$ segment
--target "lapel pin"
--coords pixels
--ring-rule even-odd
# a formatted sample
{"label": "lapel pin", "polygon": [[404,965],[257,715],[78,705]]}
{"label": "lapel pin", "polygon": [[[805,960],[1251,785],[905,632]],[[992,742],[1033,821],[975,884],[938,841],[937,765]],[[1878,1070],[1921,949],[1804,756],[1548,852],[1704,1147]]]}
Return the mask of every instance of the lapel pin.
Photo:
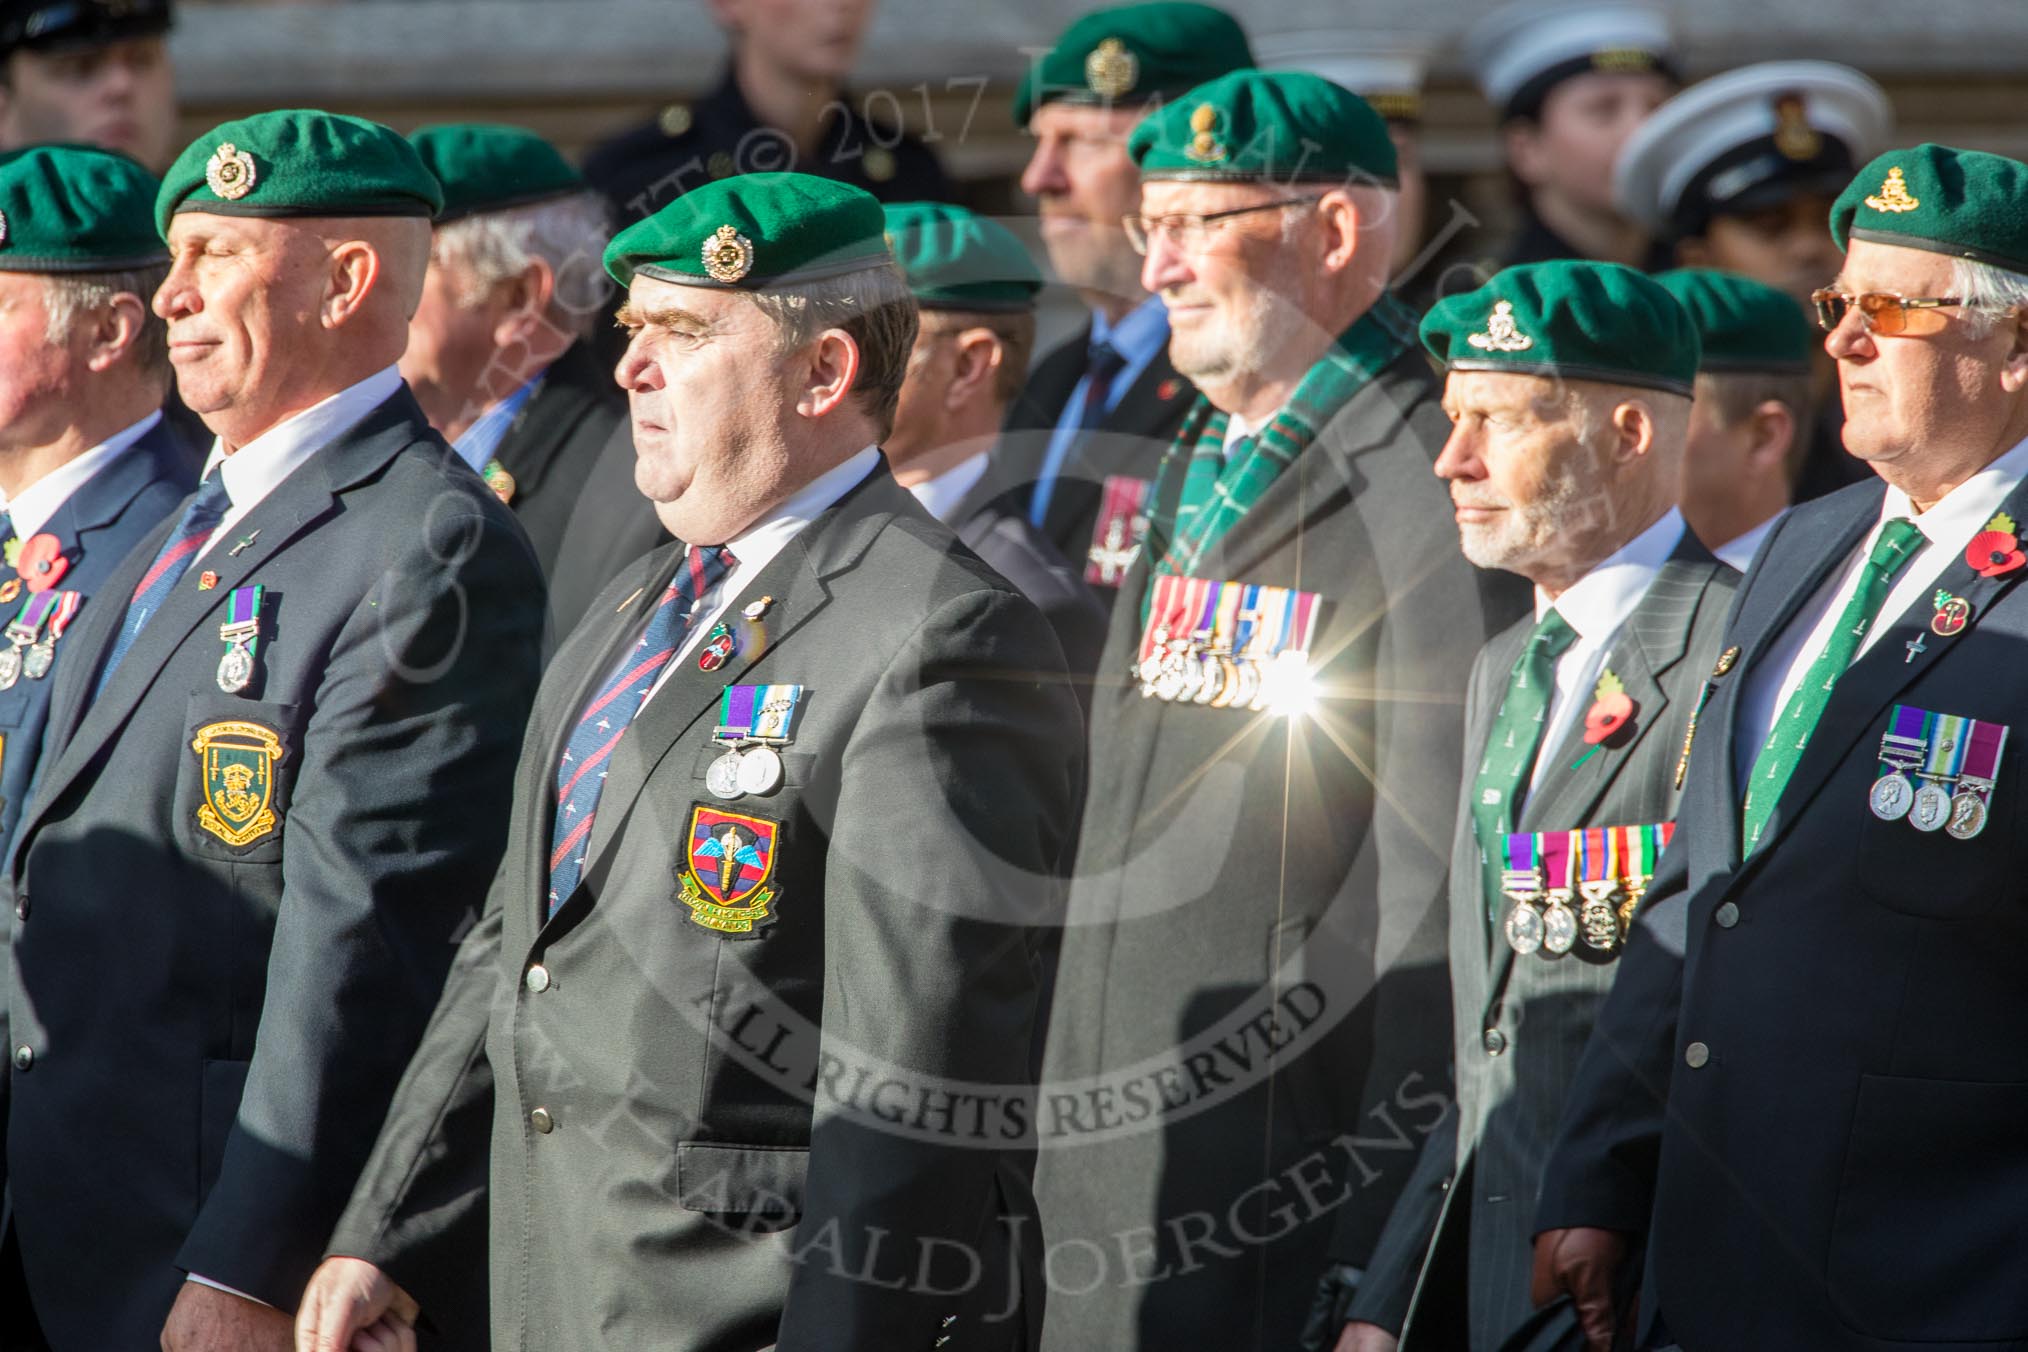
{"label": "lapel pin", "polygon": [[198,583],[198,591],[209,591],[215,589],[219,581],[219,577],[216,572],[207,570],[201,574]]}
{"label": "lapel pin", "polygon": [[771,595],[765,595],[743,607],[742,614],[747,620],[759,620],[765,615],[773,603],[774,599]]}
{"label": "lapel pin", "polygon": [[1720,655],[1712,673],[1714,678],[1726,675],[1735,665],[1740,655],[1741,650],[1737,645],[1726,648]]}
{"label": "lapel pin", "polygon": [[1930,626],[1933,633],[1940,637],[1953,637],[1965,628],[1972,614],[1972,608],[1967,600],[1944,590],[1938,590],[1933,600],[1935,613]]}
{"label": "lapel pin", "polygon": [[1995,514],[1981,531],[1973,536],[1965,551],[1965,562],[1981,577],[1996,577],[2018,570],[2028,563],[2028,554],[2020,549],[2014,519],[2005,512]]}
{"label": "lapel pin", "polygon": [[253,545],[261,532],[257,529],[238,541],[228,552],[229,556],[236,557]]}
{"label": "lapel pin", "polygon": [[1570,767],[1574,770],[1579,768],[1629,723],[1635,710],[1633,700],[1625,693],[1624,682],[1608,667],[1602,673],[1595,686],[1593,703],[1586,715],[1583,739],[1589,749]]}

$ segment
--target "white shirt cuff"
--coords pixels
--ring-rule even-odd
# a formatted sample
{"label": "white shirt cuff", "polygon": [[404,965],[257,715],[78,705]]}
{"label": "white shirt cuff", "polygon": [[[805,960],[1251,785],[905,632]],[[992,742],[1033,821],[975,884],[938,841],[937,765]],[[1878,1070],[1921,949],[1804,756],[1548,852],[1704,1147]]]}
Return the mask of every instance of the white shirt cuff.
{"label": "white shirt cuff", "polygon": [[228,1294],[268,1308],[275,1308],[258,1298],[195,1273],[188,1273],[186,1281],[224,1292]]}

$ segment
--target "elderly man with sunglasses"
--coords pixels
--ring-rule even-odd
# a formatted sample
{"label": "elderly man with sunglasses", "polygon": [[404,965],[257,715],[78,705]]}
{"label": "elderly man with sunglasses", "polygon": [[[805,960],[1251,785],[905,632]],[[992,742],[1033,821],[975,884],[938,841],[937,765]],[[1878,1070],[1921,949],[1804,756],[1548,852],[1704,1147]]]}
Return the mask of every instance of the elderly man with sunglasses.
{"label": "elderly man with sunglasses", "polygon": [[1449,429],[1410,314],[1385,293],[1395,236],[1395,152],[1383,119],[1353,93],[1311,74],[1236,71],[1193,89],[1137,125],[1129,144],[1143,183],[1131,237],[1147,250],[1142,282],[1169,310],[1171,361],[1202,391],[1156,473],[1147,541],[1123,579],[1091,708],[1091,782],[1045,1060],[1038,1178],[1050,1289],[1045,1348],[1294,1348],[1327,1260],[1360,1269],[1424,1136],[1445,1117],[1448,1017],[1443,972],[1443,884],[1462,756],[1456,706],[1485,624],[1473,575],[1444,528],[1450,507],[1431,467]]}
{"label": "elderly man with sunglasses", "polygon": [[1839,279],[1816,298],[1846,405],[1845,444],[1881,478],[1795,509],[1776,527],[1743,590],[1701,703],[1677,832],[1583,1060],[1537,1214],[1536,1298],[1573,1297],[1598,1352],[1631,1314],[1613,1299],[1632,1244],[1648,1235],[1635,1347],[1858,1349],[2021,1346],[2028,1337],[2028,1247],[2019,1242],[2020,1194],[2028,1178],[2028,982],[2028,786],[2022,772],[2028,597],[2020,531],[2028,496],[2028,164],[1926,144],[1886,154],[1865,167],[1833,208],[1832,231],[1846,255]]}

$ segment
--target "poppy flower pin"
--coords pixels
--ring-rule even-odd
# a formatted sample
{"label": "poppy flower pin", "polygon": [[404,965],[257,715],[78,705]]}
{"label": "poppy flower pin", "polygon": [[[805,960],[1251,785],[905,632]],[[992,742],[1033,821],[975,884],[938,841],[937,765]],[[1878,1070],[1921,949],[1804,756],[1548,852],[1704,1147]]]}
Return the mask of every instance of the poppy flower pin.
{"label": "poppy flower pin", "polygon": [[1634,702],[1625,690],[1623,681],[1608,667],[1602,673],[1595,686],[1593,702],[1585,716],[1583,740],[1590,749],[1571,766],[1578,769],[1602,747],[1630,725],[1636,710]]}
{"label": "poppy flower pin", "polygon": [[2028,563],[2028,554],[2020,548],[2016,522],[2007,513],[1997,513],[1980,532],[1973,536],[1966,549],[1965,562],[1981,577],[1996,577],[2018,570]]}
{"label": "poppy flower pin", "polygon": [[38,593],[54,587],[68,569],[68,561],[63,555],[61,543],[53,534],[45,532],[31,537],[22,543],[16,559],[17,571],[23,584],[29,591]]}

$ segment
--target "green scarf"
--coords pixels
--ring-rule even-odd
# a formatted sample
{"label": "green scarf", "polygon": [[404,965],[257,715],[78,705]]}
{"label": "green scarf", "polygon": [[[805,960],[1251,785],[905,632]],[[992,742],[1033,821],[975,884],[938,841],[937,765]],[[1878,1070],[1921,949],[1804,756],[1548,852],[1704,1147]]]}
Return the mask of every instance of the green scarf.
{"label": "green scarf", "polygon": [[[1161,464],[1150,496],[1153,512],[1144,547],[1154,561],[1149,576],[1171,573],[1193,576],[1205,558],[1353,396],[1412,344],[1416,330],[1415,314],[1394,296],[1386,295],[1343,334],[1305,376],[1269,424],[1226,457],[1223,446],[1229,418],[1200,394]],[[1170,487],[1179,472],[1184,478],[1175,508],[1165,511]]]}

